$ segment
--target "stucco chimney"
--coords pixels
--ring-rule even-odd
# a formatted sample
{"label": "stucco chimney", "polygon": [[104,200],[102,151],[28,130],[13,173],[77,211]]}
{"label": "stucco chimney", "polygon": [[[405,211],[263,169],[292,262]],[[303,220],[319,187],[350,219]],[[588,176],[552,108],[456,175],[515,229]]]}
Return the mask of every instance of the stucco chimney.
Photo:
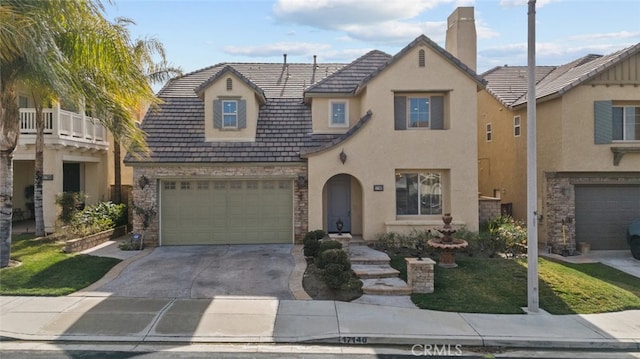
{"label": "stucco chimney", "polygon": [[473,70],[476,71],[477,55],[477,39],[473,7],[457,7],[447,20],[446,42],[445,46],[446,50],[452,54]]}

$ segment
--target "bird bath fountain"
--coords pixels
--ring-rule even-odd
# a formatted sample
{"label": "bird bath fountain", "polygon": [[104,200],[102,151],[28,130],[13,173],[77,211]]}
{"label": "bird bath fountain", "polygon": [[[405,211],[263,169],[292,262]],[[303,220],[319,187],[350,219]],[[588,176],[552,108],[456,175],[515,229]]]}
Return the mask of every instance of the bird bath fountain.
{"label": "bird bath fountain", "polygon": [[440,258],[438,265],[444,268],[452,268],[457,267],[455,260],[455,250],[466,248],[468,246],[468,242],[461,239],[453,238],[452,236],[457,230],[451,227],[452,218],[450,213],[445,213],[443,217],[444,226],[436,230],[441,233],[443,237],[430,239],[427,243],[430,246],[441,251]]}

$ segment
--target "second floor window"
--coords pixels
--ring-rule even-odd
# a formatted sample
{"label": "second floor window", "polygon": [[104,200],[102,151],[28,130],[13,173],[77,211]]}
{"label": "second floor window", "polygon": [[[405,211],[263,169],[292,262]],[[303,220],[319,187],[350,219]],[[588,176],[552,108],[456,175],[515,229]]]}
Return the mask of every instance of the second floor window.
{"label": "second floor window", "polygon": [[223,128],[237,128],[237,122],[238,118],[237,113],[237,101],[223,101]]}
{"label": "second floor window", "polygon": [[346,101],[330,101],[330,121],[329,125],[333,127],[348,127],[348,106]]}
{"label": "second floor window", "polygon": [[614,106],[612,109],[612,139],[622,141],[640,141],[640,107],[632,106]]}
{"label": "second floor window", "polygon": [[426,95],[402,96],[395,96],[394,101],[394,126],[395,130],[419,129],[431,129],[433,130],[444,129],[445,118],[444,109],[444,96],[438,95]]}

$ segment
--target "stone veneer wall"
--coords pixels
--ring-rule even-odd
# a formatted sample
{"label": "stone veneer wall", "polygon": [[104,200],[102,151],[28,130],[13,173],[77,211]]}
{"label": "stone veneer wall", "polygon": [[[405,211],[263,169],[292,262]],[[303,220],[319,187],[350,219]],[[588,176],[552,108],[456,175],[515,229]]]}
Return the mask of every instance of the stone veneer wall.
{"label": "stone veneer wall", "polygon": [[[296,244],[301,242],[308,230],[308,189],[306,185],[300,186],[296,180],[300,174],[307,179],[307,168],[305,164],[289,166],[271,166],[267,165],[245,166],[230,165],[226,166],[174,166],[170,165],[161,167],[134,167],[134,178],[133,201],[136,206],[142,208],[152,208],[158,213],[158,185],[160,180],[180,178],[203,179],[215,178],[222,179],[226,177],[245,179],[276,177],[290,177],[294,184],[294,211],[294,236]],[[159,213],[150,222],[144,238],[145,246],[159,246]],[[133,232],[142,233],[142,218],[138,215],[134,215],[133,224]],[[143,175],[149,179],[149,184],[144,189],[140,189],[138,182]]]}
{"label": "stone veneer wall", "polygon": [[572,252],[576,250],[575,231],[575,185],[587,185],[591,184],[608,185],[639,184],[639,180],[637,176],[629,176],[622,173],[587,173],[555,172],[545,172],[546,182],[546,191],[545,195],[546,207],[545,219],[547,231],[547,246],[551,246],[552,253],[560,253],[564,247],[564,243],[562,230],[563,220],[565,224],[565,235],[568,249]]}
{"label": "stone veneer wall", "polygon": [[479,197],[479,224],[501,216],[501,201],[499,198],[489,197]]}

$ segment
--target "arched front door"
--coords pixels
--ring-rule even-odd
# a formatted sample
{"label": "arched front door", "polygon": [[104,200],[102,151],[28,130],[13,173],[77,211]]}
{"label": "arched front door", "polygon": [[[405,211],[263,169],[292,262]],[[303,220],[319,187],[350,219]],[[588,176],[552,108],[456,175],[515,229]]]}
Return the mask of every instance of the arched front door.
{"label": "arched front door", "polygon": [[352,223],[351,222],[351,176],[345,174],[341,174],[330,178],[327,182],[327,224],[328,232],[333,233],[338,232],[337,225],[338,220],[343,221],[343,227],[342,232],[347,233],[351,232]]}

